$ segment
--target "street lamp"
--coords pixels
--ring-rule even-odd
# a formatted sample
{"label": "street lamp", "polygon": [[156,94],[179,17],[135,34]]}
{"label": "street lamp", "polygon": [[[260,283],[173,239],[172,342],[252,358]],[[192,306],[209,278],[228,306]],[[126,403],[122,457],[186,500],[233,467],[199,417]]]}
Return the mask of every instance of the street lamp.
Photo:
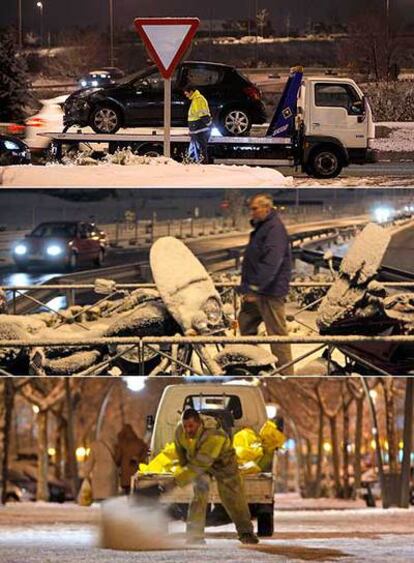
{"label": "street lamp", "polygon": [[36,4],[37,9],[38,7],[40,18],[40,30],[41,44],[43,47],[44,41],[44,33],[43,18],[44,6],[42,1],[38,1]]}

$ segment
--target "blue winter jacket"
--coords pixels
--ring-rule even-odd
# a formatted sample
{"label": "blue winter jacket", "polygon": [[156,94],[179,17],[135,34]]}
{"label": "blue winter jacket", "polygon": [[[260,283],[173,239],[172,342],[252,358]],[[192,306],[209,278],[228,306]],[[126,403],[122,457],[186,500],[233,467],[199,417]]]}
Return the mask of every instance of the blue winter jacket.
{"label": "blue winter jacket", "polygon": [[292,268],[290,242],[287,232],[276,211],[272,210],[268,216],[262,221],[250,222],[254,228],[250,235],[250,239],[245,251],[242,267],[242,273],[240,289],[241,293],[257,293],[263,295],[278,297],[284,297],[288,294]]}

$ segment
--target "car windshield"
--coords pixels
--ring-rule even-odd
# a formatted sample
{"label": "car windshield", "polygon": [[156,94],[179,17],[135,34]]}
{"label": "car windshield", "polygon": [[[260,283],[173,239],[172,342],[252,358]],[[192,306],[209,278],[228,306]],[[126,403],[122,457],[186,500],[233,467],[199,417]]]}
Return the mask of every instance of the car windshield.
{"label": "car windshield", "polygon": [[155,66],[151,66],[147,68],[132,74],[126,75],[123,79],[118,81],[118,84],[121,85],[132,83],[141,78],[152,72],[153,72],[156,67]]}
{"label": "car windshield", "polygon": [[70,238],[76,236],[77,225],[75,224],[45,223],[40,225],[33,230],[30,236],[35,237],[55,237]]}

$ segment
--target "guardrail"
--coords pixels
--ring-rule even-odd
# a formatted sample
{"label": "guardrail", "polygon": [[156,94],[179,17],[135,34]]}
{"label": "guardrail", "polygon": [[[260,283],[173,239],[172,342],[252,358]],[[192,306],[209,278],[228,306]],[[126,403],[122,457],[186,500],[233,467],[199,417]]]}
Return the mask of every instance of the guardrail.
{"label": "guardrail", "polygon": [[[148,357],[147,353],[159,355],[163,360],[167,360],[169,366],[178,369],[176,375],[223,375],[222,371],[214,371],[214,358],[211,364],[201,350],[199,346],[214,347],[219,351],[226,345],[260,345],[285,344],[310,345],[314,344],[318,346],[296,357],[289,363],[266,372],[265,375],[270,376],[283,374],[284,370],[313,355],[327,349],[326,375],[332,375],[330,366],[334,367],[335,375],[338,375],[336,363],[331,358],[334,349],[339,348],[342,353],[371,371],[368,375],[396,375],[377,366],[368,359],[364,358],[358,350],[352,351],[352,346],[368,344],[414,344],[414,335],[376,336],[355,335],[345,336],[233,336],[183,336],[150,337],[94,337],[85,342],[85,338],[39,338],[33,337],[23,340],[0,340],[0,348],[17,348],[21,349],[53,347],[78,348],[93,347],[97,348],[110,347],[116,352],[113,356],[74,375],[79,376],[110,374],[108,369],[120,358],[135,351],[134,364],[137,371],[134,375],[140,376],[149,375],[158,375],[158,373],[145,373],[145,364]],[[177,349],[184,346],[197,353],[200,359],[201,368],[197,368],[188,361],[179,359]],[[12,375],[4,369],[0,367],[0,375]],[[402,377],[410,374],[400,373]],[[307,376],[316,375],[307,372]]]}

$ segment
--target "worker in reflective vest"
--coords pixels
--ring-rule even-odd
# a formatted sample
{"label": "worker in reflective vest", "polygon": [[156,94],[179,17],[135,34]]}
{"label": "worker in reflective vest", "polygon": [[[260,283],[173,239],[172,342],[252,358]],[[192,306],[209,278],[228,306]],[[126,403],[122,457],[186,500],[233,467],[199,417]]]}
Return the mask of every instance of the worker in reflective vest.
{"label": "worker in reflective vest", "polygon": [[189,84],[184,87],[184,94],[191,101],[188,113],[188,124],[191,140],[189,150],[189,156],[197,162],[207,164],[209,163],[208,148],[208,142],[210,137],[212,121],[211,115],[208,103],[205,97],[193,85]]}
{"label": "worker in reflective vest", "polygon": [[194,496],[189,508],[187,520],[187,543],[204,543],[204,531],[206,520],[206,513],[209,497],[210,481],[212,477],[216,480],[219,495],[223,506],[236,527],[239,539],[242,543],[251,544],[258,543],[258,539],[253,531],[249,509],[244,490],[243,481],[239,471],[235,452],[230,438],[215,418],[199,414],[195,409],[187,408],[182,415],[181,421],[176,428],[175,439],[175,445],[180,465],[175,474],[175,483],[182,487],[188,484],[192,483],[194,491]]}

